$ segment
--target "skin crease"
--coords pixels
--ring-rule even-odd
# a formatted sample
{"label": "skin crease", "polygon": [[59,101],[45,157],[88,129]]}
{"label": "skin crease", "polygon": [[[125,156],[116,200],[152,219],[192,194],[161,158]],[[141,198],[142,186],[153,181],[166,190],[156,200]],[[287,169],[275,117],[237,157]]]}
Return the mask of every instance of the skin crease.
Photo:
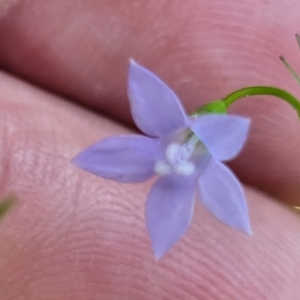
{"label": "skin crease", "polygon": [[299,1],[257,1],[254,6],[250,1],[187,1],[104,1],[33,1],[0,1],[0,67],[12,74],[0,73],[1,100],[0,105],[0,194],[4,196],[13,191],[19,198],[17,205],[0,224],[0,299],[60,300],[99,299],[230,299],[299,300],[300,253],[299,216],[289,207],[278,200],[299,205],[300,161],[300,126],[295,112],[286,104],[276,99],[264,97],[247,99],[235,104],[229,112],[249,116],[253,121],[251,134],[245,150],[230,166],[247,185],[246,190],[253,233],[251,238],[220,223],[196,202],[192,225],[182,239],[158,263],[154,260],[144,221],[144,202],[152,181],[143,184],[127,185],[105,180],[82,171],[71,165],[69,160],[87,146],[107,136],[135,132],[131,118],[126,93],[126,77],[129,57],[133,58],[160,76],[181,98],[189,113],[205,102],[222,97],[236,89],[251,85],[276,85],[300,96],[300,89],[278,60],[278,55],[284,54],[296,69],[300,70],[300,54],[293,36],[300,27],[299,15],[300,5]]}

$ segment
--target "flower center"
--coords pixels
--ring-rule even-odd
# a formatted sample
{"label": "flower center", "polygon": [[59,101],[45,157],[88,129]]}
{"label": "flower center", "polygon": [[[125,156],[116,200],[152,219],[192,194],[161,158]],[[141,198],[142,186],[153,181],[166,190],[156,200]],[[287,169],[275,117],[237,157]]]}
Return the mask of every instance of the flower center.
{"label": "flower center", "polygon": [[174,142],[170,143],[166,148],[165,155],[166,160],[162,161],[158,161],[155,165],[155,172],[159,175],[166,175],[173,172],[177,174],[186,176],[191,175],[196,172],[196,167],[192,159],[194,153],[196,149],[199,142],[198,138],[193,134],[185,143],[181,144]]}

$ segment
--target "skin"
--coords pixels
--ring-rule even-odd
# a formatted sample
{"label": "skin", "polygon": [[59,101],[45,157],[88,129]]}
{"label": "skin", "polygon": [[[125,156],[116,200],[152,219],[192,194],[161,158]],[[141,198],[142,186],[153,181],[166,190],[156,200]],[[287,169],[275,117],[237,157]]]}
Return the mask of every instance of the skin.
{"label": "skin", "polygon": [[0,299],[62,300],[97,299],[213,299],[250,300],[257,299],[288,300],[299,299],[300,253],[300,217],[290,206],[300,204],[300,125],[295,112],[285,103],[277,99],[265,97],[248,98],[235,104],[229,112],[250,117],[253,121],[251,134],[243,153],[230,165],[245,185],[253,233],[251,237],[223,225],[207,212],[197,200],[192,224],[183,238],[159,261],[154,260],[144,221],[144,202],[152,181],[136,185],[121,184],[99,178],[78,169],[69,163],[70,159],[90,144],[108,136],[136,132],[130,114],[126,90],[128,59],[132,58],[157,74],[179,95],[189,113],[205,103],[222,97],[236,89],[252,85],[272,85],[284,88],[300,97],[300,89],[278,59],[278,55],[285,55],[296,70],[300,70],[300,54],[293,36],[300,28],[300,2],[295,0],[281,1],[237,1],[175,1],[133,0],[129,1],[37,0],[0,0],[0,7],[0,109],[0,193],[2,197],[13,191],[18,197],[18,202],[0,224]]}

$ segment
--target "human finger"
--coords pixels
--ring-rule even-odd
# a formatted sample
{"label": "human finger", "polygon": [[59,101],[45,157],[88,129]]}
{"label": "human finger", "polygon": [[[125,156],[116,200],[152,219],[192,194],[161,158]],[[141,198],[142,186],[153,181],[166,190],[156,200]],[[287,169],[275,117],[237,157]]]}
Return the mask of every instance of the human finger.
{"label": "human finger", "polygon": [[0,126],[1,155],[0,160],[1,195],[13,190],[18,197],[18,203],[0,224],[0,269],[1,299],[6,300],[14,298],[35,299],[125,299],[250,299],[295,300],[299,294],[298,284],[300,259],[299,217],[290,209],[248,188],[247,195],[253,232],[251,237],[230,228],[219,222],[197,202],[192,224],[185,236],[159,262],[154,259],[144,221],[144,200],[151,184],[125,185],[102,179],[77,169],[68,160],[92,142],[110,135],[130,133],[128,129],[94,113],[86,111],[59,98],[1,73],[0,78],[1,97]]}

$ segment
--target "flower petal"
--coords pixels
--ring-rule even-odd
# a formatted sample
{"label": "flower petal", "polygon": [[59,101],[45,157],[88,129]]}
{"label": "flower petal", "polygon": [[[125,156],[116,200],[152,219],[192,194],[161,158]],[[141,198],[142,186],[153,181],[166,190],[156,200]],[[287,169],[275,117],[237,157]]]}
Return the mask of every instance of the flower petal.
{"label": "flower petal", "polygon": [[134,135],[122,136],[107,138],[89,147],[78,155],[72,160],[73,164],[84,170],[99,176],[121,182],[143,182],[154,176],[154,166],[156,161],[160,159],[163,155],[159,140],[142,136]]}
{"label": "flower petal", "polygon": [[241,184],[230,170],[223,164],[215,160],[212,157],[205,171],[199,179],[199,192],[200,200],[206,208],[220,220],[230,226],[243,231],[251,235],[251,229],[249,221],[247,205],[244,193]]}
{"label": "flower petal", "polygon": [[161,258],[180,238],[185,232],[190,224],[192,218],[196,180],[194,176],[183,176],[172,174],[158,179],[151,189],[146,202],[145,212],[146,216],[146,222],[156,259]]}
{"label": "flower petal", "polygon": [[190,127],[194,133],[207,148],[214,158],[221,161],[228,160],[234,158],[241,150],[247,138],[250,126],[250,119],[238,116],[228,115],[213,114],[201,116],[196,120],[193,121]]}
{"label": "flower petal", "polygon": [[173,91],[155,75],[146,69],[131,60],[130,65],[128,87],[128,94],[130,101],[131,109],[131,113],[135,123],[142,132],[149,136],[156,137],[167,135],[173,131],[186,126],[187,122],[187,116],[179,100]]}

